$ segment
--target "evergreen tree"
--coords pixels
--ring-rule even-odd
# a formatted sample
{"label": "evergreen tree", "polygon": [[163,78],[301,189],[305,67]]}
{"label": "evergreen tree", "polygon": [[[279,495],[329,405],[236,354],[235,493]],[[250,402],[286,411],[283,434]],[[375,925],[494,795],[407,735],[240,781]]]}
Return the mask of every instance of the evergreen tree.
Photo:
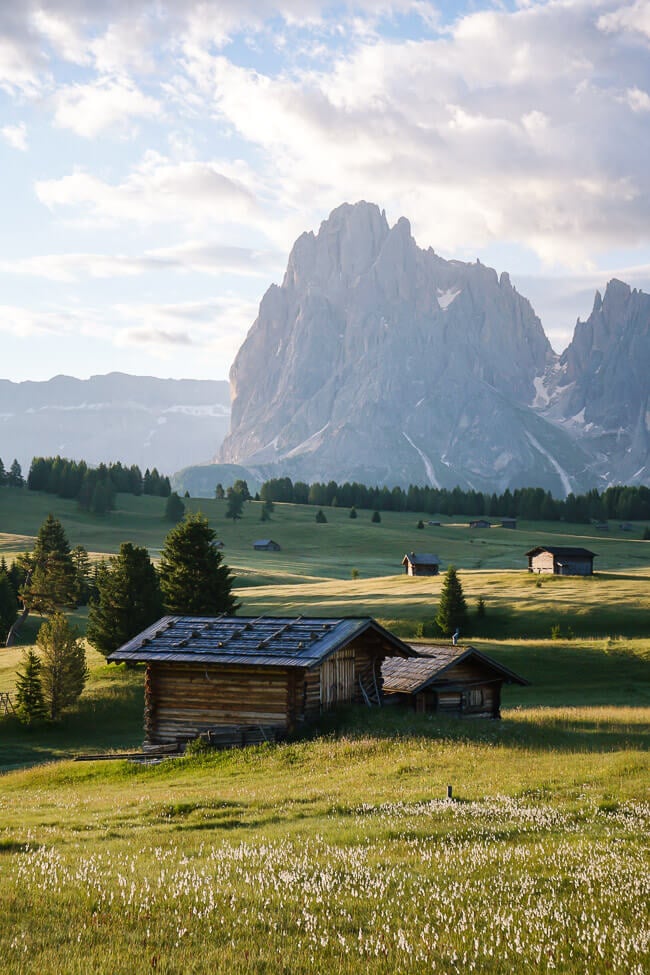
{"label": "evergreen tree", "polygon": [[217,483],[215,490],[215,498],[218,500],[223,500],[225,497],[225,491],[221,483]]}
{"label": "evergreen tree", "polygon": [[248,501],[252,499],[248,486],[247,481],[242,479],[236,479],[233,484],[232,490],[237,492],[242,495],[244,501]]}
{"label": "evergreen tree", "polygon": [[378,510],[375,510],[372,515],[371,520],[372,523],[380,523],[381,521],[381,516]]}
{"label": "evergreen tree", "polygon": [[22,612],[7,634],[6,645],[11,646],[15,641],[16,634],[32,610],[46,616],[63,607],[74,608],[77,604],[77,575],[67,539],[60,521],[50,514],[40,528],[33,553],[20,556],[18,560],[18,570],[22,572],[24,581],[19,592],[19,597],[22,604]]}
{"label": "evergreen tree", "polygon": [[7,482],[9,486],[18,487],[24,487],[24,481],[21,466],[18,461],[14,458],[7,476]]}
{"label": "evergreen tree", "polygon": [[322,509],[319,509],[315,517],[315,521],[320,524],[327,523],[327,519]]}
{"label": "evergreen tree", "polygon": [[243,508],[245,499],[241,493],[233,488],[229,488],[227,492],[227,502],[226,517],[235,521],[242,518]]}
{"label": "evergreen tree", "polygon": [[227,565],[223,563],[221,554],[215,546],[216,534],[209,526],[207,519],[199,513],[189,516],[168,534],[162,551],[159,567],[160,581],[165,610],[170,614],[209,616],[236,612],[238,605],[232,593],[233,578]]}
{"label": "evergreen tree", "polygon": [[43,623],[38,633],[37,644],[41,652],[41,683],[48,716],[52,720],[57,720],[64,709],[75,703],[83,691],[88,675],[84,648],[77,631],[61,612],[56,612],[51,618]]}
{"label": "evergreen tree", "polygon": [[352,506],[350,510],[349,516],[352,520],[357,518],[357,514],[356,507]]}
{"label": "evergreen tree", "polygon": [[71,551],[71,556],[75,570],[75,578],[76,588],[75,597],[77,605],[87,605],[90,593],[91,573],[91,567],[88,553],[84,546],[78,545]]}
{"label": "evergreen tree", "polygon": [[119,553],[98,569],[96,580],[97,595],[90,602],[87,638],[98,650],[106,656],[153,623],[163,615],[162,602],[157,574],[146,549],[127,542],[121,544]]}
{"label": "evergreen tree", "polygon": [[16,619],[18,606],[15,592],[9,575],[3,561],[3,566],[0,570],[0,640],[3,644],[10,630]]}
{"label": "evergreen tree", "polygon": [[444,635],[450,635],[465,625],[467,620],[467,608],[461,584],[454,567],[450,565],[446,572],[440,596],[438,611],[435,618],[436,623]]}
{"label": "evergreen tree", "polygon": [[0,457],[0,486],[4,486],[6,482],[7,474],[2,460]]}
{"label": "evergreen tree", "polygon": [[46,717],[47,713],[41,680],[41,673],[42,667],[40,659],[32,648],[24,653],[21,663],[21,669],[17,672],[16,689],[17,712],[20,719],[27,724],[31,724]]}
{"label": "evergreen tree", "polygon": [[185,505],[177,492],[172,492],[166,500],[165,511],[165,520],[176,523],[184,517],[185,511]]}

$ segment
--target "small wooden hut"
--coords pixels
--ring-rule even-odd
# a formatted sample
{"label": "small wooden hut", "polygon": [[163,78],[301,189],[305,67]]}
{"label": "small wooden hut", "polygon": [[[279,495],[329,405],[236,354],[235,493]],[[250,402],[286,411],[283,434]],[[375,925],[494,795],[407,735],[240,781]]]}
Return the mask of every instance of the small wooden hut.
{"label": "small wooden hut", "polygon": [[259,551],[281,551],[281,545],[272,539],[262,539],[254,541],[253,546],[254,550]]}
{"label": "small wooden hut", "polygon": [[492,523],[484,519],[474,520],[469,522],[469,527],[473,529],[482,528],[490,528]]}
{"label": "small wooden hut", "polygon": [[181,744],[202,734],[229,734],[231,739],[239,734],[252,729],[258,739],[277,737],[341,703],[380,703],[382,691],[381,664],[388,655],[411,656],[416,652],[371,619],[196,617],[166,616],[108,656],[111,661],[145,662],[145,746]]}
{"label": "small wooden hut", "polygon": [[596,554],[584,548],[576,547],[546,546],[540,546],[530,550],[526,553],[529,571],[537,574],[578,575],[589,576],[593,574],[593,560]]}
{"label": "small wooden hut", "polygon": [[382,666],[383,684],[387,703],[401,703],[411,707],[417,712],[436,712],[453,716],[500,718],[501,688],[504,683],[529,684],[526,680],[473,647],[445,646],[417,646],[418,655],[411,658],[387,658]]}
{"label": "small wooden hut", "polygon": [[405,554],[401,564],[404,566],[406,574],[412,576],[431,576],[439,574],[440,562],[438,555],[427,553],[416,553],[413,552]]}

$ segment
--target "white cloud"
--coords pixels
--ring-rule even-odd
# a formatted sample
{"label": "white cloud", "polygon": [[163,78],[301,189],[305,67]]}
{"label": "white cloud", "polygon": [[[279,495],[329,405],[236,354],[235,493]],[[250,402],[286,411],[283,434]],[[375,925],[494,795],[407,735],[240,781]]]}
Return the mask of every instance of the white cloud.
{"label": "white cloud", "polygon": [[598,20],[598,28],[607,33],[612,33],[624,31],[634,34],[639,33],[650,40],[650,0],[636,0],[636,2],[630,3],[617,4],[615,9],[602,15]]}
{"label": "white cloud", "polygon": [[24,121],[14,125],[6,125],[0,129],[0,133],[5,140],[11,147],[20,151],[27,151],[28,146],[27,139],[27,129]]}
{"label": "white cloud", "polygon": [[[173,163],[156,153],[150,152],[122,184],[111,184],[88,172],[80,170],[59,179],[38,181],[35,186],[37,196],[49,209],[73,208],[94,220],[112,223],[136,221],[145,224],[164,222],[183,223],[202,223],[250,220],[256,212],[258,206],[253,193],[239,177],[246,176],[244,169],[226,163],[204,162]],[[229,170],[233,175],[225,175],[224,170]]]}
{"label": "white cloud", "polygon": [[84,85],[75,84],[59,89],[53,97],[55,111],[54,120],[59,127],[70,129],[82,137],[93,138],[105,129],[117,125],[122,125],[132,118],[151,118],[160,114],[161,108],[157,100],[143,93],[130,80],[123,78],[101,78],[91,83]]}
{"label": "white cloud", "polygon": [[87,277],[101,279],[136,276],[148,273],[176,271],[218,275],[225,273],[260,276],[265,276],[271,271],[280,269],[286,256],[274,251],[232,246],[218,242],[202,241],[188,241],[171,247],[152,249],[136,256],[83,253],[70,253],[42,255],[10,260],[0,260],[0,273],[9,275],[32,276],[60,282],[75,282]]}
{"label": "white cloud", "polygon": [[650,96],[647,92],[635,87],[630,89],[626,93],[627,101],[631,109],[636,112],[646,112],[650,111]]}

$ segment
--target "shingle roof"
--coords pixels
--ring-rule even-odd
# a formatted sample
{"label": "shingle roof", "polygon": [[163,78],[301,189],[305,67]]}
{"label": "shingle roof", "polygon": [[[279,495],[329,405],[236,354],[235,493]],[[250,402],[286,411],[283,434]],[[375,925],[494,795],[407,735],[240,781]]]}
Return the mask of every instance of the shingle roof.
{"label": "shingle roof", "polygon": [[153,661],[309,668],[315,666],[360,635],[370,630],[380,638],[388,651],[411,656],[416,652],[369,617],[344,619],[269,617],[252,618],[228,616],[214,617],[166,616],[112,653],[108,660],[142,662]]}
{"label": "shingle roof", "polygon": [[505,681],[524,685],[529,684],[526,680],[488,656],[472,647],[448,646],[425,646],[412,647],[419,655],[408,659],[392,657],[386,659],[382,666],[384,690],[390,693],[416,693],[441,677],[443,673],[466,658],[473,657],[502,676]]}
{"label": "shingle roof", "polygon": [[584,548],[580,547],[548,546],[538,546],[525,553],[528,556],[533,556],[542,552],[548,552],[557,557],[577,557],[592,558],[598,554]]}
{"label": "shingle roof", "polygon": [[438,554],[422,553],[416,553],[413,552],[405,554],[401,564],[403,564],[408,561],[412,564],[417,565],[422,565],[439,564],[440,560]]}

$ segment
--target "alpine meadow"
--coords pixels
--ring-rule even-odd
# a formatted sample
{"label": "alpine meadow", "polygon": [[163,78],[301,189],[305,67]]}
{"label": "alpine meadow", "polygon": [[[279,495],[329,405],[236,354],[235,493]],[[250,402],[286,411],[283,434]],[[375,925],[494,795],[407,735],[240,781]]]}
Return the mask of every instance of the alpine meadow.
{"label": "alpine meadow", "polygon": [[650,959],[650,0],[24,0],[0,3],[0,960],[5,975],[648,975]]}

